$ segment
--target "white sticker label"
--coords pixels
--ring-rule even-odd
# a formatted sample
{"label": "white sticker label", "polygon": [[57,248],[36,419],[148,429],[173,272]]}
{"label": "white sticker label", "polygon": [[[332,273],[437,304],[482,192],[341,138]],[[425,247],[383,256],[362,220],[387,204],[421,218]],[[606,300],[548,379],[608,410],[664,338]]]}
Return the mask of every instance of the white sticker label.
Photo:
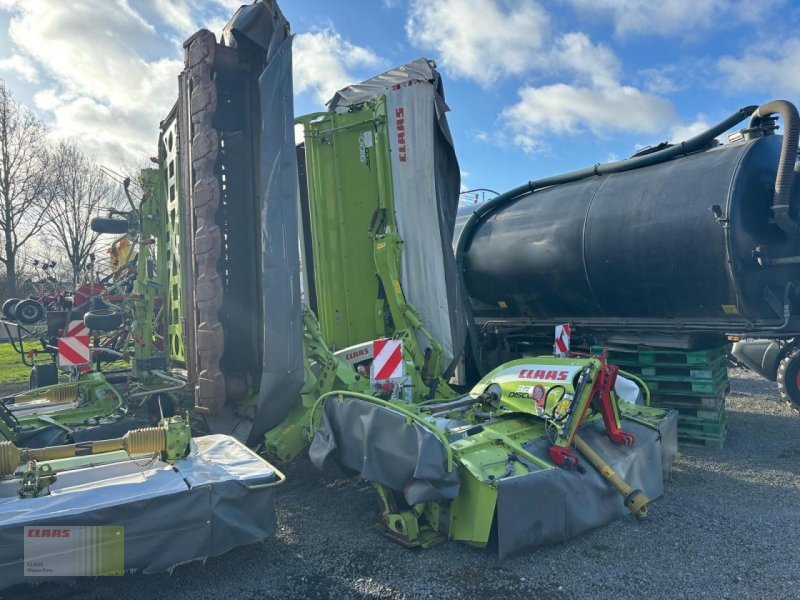
{"label": "white sticker label", "polygon": [[373,145],[373,133],[370,131],[364,131],[359,137],[359,157],[361,162],[369,166],[369,150]]}
{"label": "white sticker label", "polygon": [[24,575],[29,577],[84,576],[116,576],[124,574],[124,526],[25,526],[24,531]]}

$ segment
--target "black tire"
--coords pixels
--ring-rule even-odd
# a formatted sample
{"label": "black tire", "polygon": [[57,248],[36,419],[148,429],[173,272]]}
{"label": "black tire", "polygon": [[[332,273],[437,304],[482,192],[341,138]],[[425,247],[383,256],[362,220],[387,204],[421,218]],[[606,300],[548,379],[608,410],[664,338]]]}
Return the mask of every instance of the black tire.
{"label": "black tire", "polygon": [[779,392],[781,397],[789,406],[800,412],[800,346],[788,353],[781,361],[778,367],[776,380],[778,384]]}
{"label": "black tire", "polygon": [[14,310],[16,306],[21,300],[17,298],[12,298],[5,301],[0,309],[4,317],[9,320],[15,320]]}
{"label": "black tire", "polygon": [[129,230],[129,222],[125,219],[106,218],[100,217],[96,217],[91,220],[90,226],[93,232],[104,234],[126,234]]}
{"label": "black tire", "polygon": [[35,300],[28,299],[20,301],[15,307],[14,312],[16,319],[19,323],[27,325],[36,323],[44,319],[45,315],[45,310],[42,304]]}
{"label": "black tire", "polygon": [[58,371],[56,365],[51,363],[34,365],[31,371],[29,382],[29,389],[33,390],[42,387],[58,384]]}
{"label": "black tire", "polygon": [[83,319],[86,326],[91,330],[104,331],[113,331],[119,328],[123,323],[123,317],[122,313],[113,310],[101,309],[102,310],[91,311],[87,312]]}

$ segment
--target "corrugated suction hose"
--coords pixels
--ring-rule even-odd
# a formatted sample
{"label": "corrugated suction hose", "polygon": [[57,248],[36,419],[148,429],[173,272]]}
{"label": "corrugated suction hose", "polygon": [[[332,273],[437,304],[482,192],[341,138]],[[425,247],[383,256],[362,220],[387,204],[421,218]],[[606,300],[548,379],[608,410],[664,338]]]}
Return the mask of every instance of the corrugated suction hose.
{"label": "corrugated suction hose", "polygon": [[800,224],[791,217],[790,202],[795,173],[795,164],[798,154],[798,143],[800,135],[800,118],[796,107],[791,103],[785,100],[774,100],[759,106],[753,114],[750,120],[750,128],[756,127],[765,119],[775,114],[779,114],[783,118],[784,128],[783,138],[771,209],[776,223],[784,232],[793,237],[800,237]]}

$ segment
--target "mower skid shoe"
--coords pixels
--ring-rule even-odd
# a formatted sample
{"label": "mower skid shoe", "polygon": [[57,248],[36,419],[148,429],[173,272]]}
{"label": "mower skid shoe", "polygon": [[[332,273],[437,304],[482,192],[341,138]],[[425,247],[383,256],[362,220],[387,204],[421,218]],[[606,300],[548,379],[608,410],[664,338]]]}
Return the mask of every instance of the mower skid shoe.
{"label": "mower skid shoe", "polygon": [[[582,472],[558,468],[544,469],[523,475],[501,479],[498,484],[497,515],[498,554],[501,559],[529,548],[563,542],[591,529],[602,526],[629,514],[624,500],[592,466],[586,465]],[[652,500],[663,494],[663,480],[672,463],[677,442],[676,413],[671,413],[657,431],[629,421],[624,421],[626,429],[636,435],[637,443],[634,447],[618,446],[608,439],[602,422],[595,422],[580,429],[580,436],[634,489],[643,491]],[[526,446],[527,450],[545,459],[549,458],[549,443],[545,438]]]}

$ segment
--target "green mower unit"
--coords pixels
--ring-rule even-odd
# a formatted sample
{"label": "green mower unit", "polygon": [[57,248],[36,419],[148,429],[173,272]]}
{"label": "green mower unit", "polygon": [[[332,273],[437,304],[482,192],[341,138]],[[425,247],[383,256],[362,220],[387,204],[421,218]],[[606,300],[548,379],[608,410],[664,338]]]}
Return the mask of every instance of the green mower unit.
{"label": "green mower unit", "polygon": [[329,455],[374,483],[383,507],[378,527],[403,545],[427,547],[449,539],[485,547],[495,527],[500,557],[531,546],[559,542],[630,512],[640,517],[646,514],[648,503],[663,492],[663,481],[676,455],[677,414],[620,401],[613,389],[616,370],[600,357],[582,358],[535,357],[513,361],[491,372],[465,396],[413,405],[387,402],[361,394],[334,391],[321,398],[317,418],[320,424],[310,450],[312,461],[321,469]]}
{"label": "green mower unit", "polygon": [[[314,438],[309,451],[313,462],[322,469],[329,456],[374,484],[383,510],[377,526],[392,538],[408,546],[431,546],[449,539],[484,547],[496,529],[501,557],[531,546],[561,541],[630,512],[642,517],[651,499],[659,496],[676,451],[676,415],[619,400],[616,389],[620,371],[603,357],[523,358],[496,367],[465,395],[455,392],[466,332],[462,293],[451,248],[458,193],[458,171],[447,125],[443,86],[433,63],[421,59],[339,91],[328,104],[328,111],[299,118],[305,132],[300,173],[306,173],[307,190],[301,184],[301,210],[306,213],[303,246],[311,305],[318,309],[322,333],[341,362],[371,375],[369,393],[338,389],[323,394],[308,416]],[[376,375],[385,343],[379,337],[401,342],[407,393],[395,394]]]}

